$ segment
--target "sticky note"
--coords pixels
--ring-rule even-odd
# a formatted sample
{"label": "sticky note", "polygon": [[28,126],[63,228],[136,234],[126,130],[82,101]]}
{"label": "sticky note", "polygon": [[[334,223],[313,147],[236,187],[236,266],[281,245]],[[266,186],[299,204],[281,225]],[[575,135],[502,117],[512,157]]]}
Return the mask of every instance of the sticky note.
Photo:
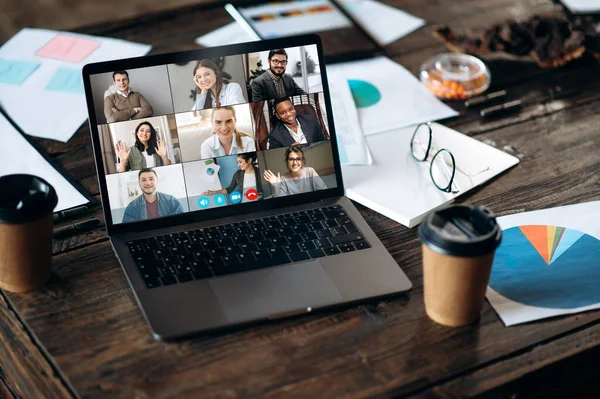
{"label": "sticky note", "polygon": [[58,34],[35,53],[36,55],[51,58],[73,62],[80,62],[89,55],[100,45],[100,41],[97,41],[84,38]]}
{"label": "sticky note", "polygon": [[81,70],[70,68],[58,68],[45,88],[46,90],[51,91],[67,92],[81,94],[84,92]]}
{"label": "sticky note", "polygon": [[20,85],[39,67],[40,63],[31,61],[13,60],[4,59],[0,58],[0,83],[15,85]]}

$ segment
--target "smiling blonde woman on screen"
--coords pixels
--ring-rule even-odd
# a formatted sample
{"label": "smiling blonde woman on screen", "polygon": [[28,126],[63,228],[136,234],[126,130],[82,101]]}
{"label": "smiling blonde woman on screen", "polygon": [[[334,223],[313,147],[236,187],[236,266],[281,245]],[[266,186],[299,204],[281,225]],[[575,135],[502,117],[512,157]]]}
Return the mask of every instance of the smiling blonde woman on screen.
{"label": "smiling blonde woman on screen", "polygon": [[197,62],[193,72],[193,80],[197,87],[196,93],[196,100],[192,111],[237,104],[245,103],[246,101],[243,95],[240,85],[234,82],[224,83],[221,72],[215,63],[208,59],[204,59]]}
{"label": "smiling blonde woman on screen", "polygon": [[212,110],[211,118],[213,130],[213,134],[209,139],[205,140],[201,147],[201,155],[202,159],[211,158],[229,155],[241,154],[242,153],[256,151],[255,143],[251,136],[236,129],[236,115],[233,107],[220,107]]}

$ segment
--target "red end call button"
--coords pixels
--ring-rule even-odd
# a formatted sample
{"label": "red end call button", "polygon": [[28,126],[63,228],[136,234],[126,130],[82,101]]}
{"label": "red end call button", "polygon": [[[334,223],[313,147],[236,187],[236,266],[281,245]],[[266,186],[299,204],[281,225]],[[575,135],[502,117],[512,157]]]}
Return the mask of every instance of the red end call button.
{"label": "red end call button", "polygon": [[253,201],[257,199],[258,195],[257,190],[253,189],[248,189],[245,195],[246,197],[249,201]]}

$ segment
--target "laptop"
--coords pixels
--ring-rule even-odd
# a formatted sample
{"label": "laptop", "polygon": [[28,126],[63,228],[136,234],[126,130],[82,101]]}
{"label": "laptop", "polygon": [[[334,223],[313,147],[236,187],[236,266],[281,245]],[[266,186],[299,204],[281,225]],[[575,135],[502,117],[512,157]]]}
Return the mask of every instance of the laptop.
{"label": "laptop", "polygon": [[93,147],[106,225],[110,241],[155,339],[174,340],[201,332],[298,315],[376,297],[408,292],[412,284],[344,193],[338,145],[320,38],[314,34],[91,64],[82,69]]}

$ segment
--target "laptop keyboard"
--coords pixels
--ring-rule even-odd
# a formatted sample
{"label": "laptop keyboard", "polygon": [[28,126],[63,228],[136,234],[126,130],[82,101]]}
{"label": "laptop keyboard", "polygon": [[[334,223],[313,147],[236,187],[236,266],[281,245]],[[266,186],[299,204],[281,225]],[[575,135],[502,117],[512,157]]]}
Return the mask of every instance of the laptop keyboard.
{"label": "laptop keyboard", "polygon": [[340,204],[327,207],[318,208],[235,223],[215,226],[127,242],[127,246],[133,257],[147,287],[152,288],[280,265],[369,248],[371,246]]}

